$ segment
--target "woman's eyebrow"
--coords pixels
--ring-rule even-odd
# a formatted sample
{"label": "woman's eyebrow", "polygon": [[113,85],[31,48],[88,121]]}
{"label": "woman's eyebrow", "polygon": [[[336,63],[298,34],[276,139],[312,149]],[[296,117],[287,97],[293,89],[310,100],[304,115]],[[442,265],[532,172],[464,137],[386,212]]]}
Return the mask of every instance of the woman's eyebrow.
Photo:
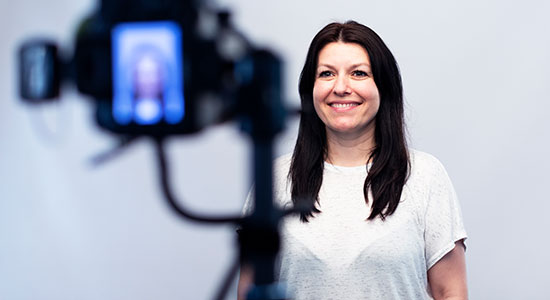
{"label": "woman's eyebrow", "polygon": [[362,66],[366,66],[364,67],[370,68],[370,64],[368,62],[364,62],[362,63],[354,64],[350,67],[352,68],[356,68]]}
{"label": "woman's eyebrow", "polygon": [[[360,63],[354,64],[350,66],[350,69],[356,68],[362,66],[366,66],[364,67],[370,68],[370,64],[367,62],[362,62]],[[336,69],[333,65],[325,63],[323,63],[318,65],[318,68],[322,67],[326,67],[332,69]]]}
{"label": "woman's eyebrow", "polygon": [[322,67],[326,67],[329,68],[334,69],[334,66],[333,66],[329,64],[323,63],[324,64],[320,64],[319,63],[318,68]]}

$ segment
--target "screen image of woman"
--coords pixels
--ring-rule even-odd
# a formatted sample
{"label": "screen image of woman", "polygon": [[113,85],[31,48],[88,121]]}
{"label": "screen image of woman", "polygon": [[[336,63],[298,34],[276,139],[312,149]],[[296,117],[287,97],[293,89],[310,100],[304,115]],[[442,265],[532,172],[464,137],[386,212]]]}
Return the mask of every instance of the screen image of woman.
{"label": "screen image of woman", "polygon": [[[353,21],[342,23],[330,23],[316,34],[310,45],[300,77],[299,88],[302,110],[297,141],[293,152],[277,158],[274,164],[274,197],[276,204],[282,207],[309,205],[314,207],[313,211],[284,219],[281,226],[282,249],[279,255],[278,279],[286,283],[295,299],[467,299],[467,292],[464,241],[467,237],[462,218],[460,206],[450,179],[443,165],[430,154],[409,148],[406,141],[402,81],[396,60],[381,38],[372,29]],[[242,265],[237,298],[246,300],[246,293],[252,285],[253,270],[248,266]],[[251,211],[252,201],[249,196],[245,205],[245,211]]]}

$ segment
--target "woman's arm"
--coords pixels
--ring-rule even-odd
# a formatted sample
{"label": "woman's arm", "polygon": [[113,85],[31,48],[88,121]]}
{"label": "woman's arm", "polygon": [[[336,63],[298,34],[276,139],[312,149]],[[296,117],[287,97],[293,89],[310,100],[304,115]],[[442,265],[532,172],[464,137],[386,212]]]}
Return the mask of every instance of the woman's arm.
{"label": "woman's arm", "polygon": [[428,280],[432,295],[437,300],[443,299],[448,300],[463,300],[468,299],[466,276],[465,255],[465,247],[462,241],[455,242],[455,247],[440,260],[428,270]]}
{"label": "woman's arm", "polygon": [[254,275],[252,267],[248,265],[241,265],[240,276],[239,276],[237,292],[238,300],[246,300],[246,295],[248,291],[252,286],[253,282],[253,277]]}

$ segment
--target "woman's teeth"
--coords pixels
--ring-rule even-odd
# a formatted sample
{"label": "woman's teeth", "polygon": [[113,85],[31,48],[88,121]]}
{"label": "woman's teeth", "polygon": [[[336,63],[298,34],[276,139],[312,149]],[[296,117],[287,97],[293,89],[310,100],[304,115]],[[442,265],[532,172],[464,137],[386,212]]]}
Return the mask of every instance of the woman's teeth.
{"label": "woman's teeth", "polygon": [[346,104],[340,103],[334,103],[329,105],[332,107],[339,108],[345,108],[355,106],[359,105],[356,103],[344,103]]}

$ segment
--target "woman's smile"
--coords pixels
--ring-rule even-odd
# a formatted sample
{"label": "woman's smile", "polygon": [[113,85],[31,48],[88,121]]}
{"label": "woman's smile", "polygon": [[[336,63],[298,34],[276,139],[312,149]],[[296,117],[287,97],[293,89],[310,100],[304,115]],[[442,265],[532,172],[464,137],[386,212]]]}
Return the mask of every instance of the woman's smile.
{"label": "woman's smile", "polygon": [[331,106],[335,112],[346,112],[355,109],[356,107],[360,105],[360,103],[352,102],[333,102],[328,104]]}

